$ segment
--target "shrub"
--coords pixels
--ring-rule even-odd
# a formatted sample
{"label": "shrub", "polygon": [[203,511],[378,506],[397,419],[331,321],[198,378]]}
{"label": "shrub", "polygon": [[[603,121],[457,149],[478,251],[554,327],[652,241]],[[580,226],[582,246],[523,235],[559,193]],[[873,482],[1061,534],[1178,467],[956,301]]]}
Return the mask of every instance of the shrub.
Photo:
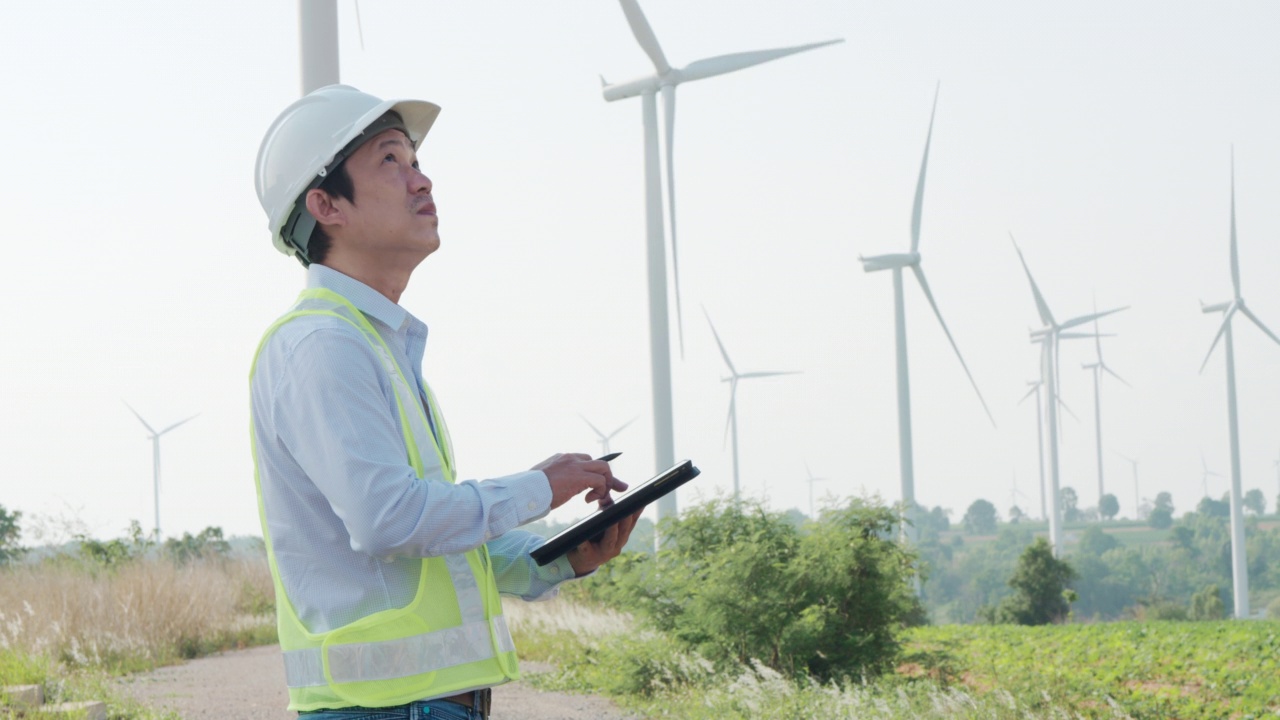
{"label": "shrub", "polygon": [[1226,613],[1226,608],[1221,596],[1221,591],[1218,585],[1212,584],[1203,588],[1192,596],[1190,612],[1190,619],[1200,621],[1208,621],[1225,619]]}
{"label": "shrub", "polygon": [[1015,591],[1013,595],[1005,599],[996,609],[993,619],[999,623],[1013,623],[1023,625],[1040,625],[1061,622],[1067,618],[1070,603],[1076,599],[1074,592],[1068,589],[1067,584],[1076,577],[1076,572],[1067,562],[1054,557],[1046,538],[1038,537],[1020,556],[1013,576],[1008,583]]}
{"label": "shrub", "polygon": [[718,501],[694,508],[666,530],[671,544],[654,558],[635,556],[605,566],[585,587],[598,599],[612,599],[636,608],[659,629],[714,662],[729,661],[746,665],[755,659],[780,672],[796,676],[810,674],[820,679],[878,674],[891,668],[899,650],[898,629],[923,617],[911,583],[915,573],[915,554],[893,541],[898,517],[891,509],[855,500],[849,506],[824,512],[823,522],[796,529],[782,514],[770,513],[757,504]]}

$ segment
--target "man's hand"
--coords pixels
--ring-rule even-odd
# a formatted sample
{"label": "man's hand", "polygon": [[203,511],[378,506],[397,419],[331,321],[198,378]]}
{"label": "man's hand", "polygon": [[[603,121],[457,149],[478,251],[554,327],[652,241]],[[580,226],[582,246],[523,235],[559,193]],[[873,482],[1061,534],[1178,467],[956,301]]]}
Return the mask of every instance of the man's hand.
{"label": "man's hand", "polygon": [[588,454],[557,454],[538,464],[532,469],[543,471],[548,479],[552,493],[551,509],[555,509],[583,491],[587,491],[584,501],[589,502],[598,501],[603,508],[613,503],[609,494],[610,490],[625,491],[628,485],[614,477],[608,463],[592,459]]}
{"label": "man's hand", "polygon": [[641,514],[641,510],[626,517],[607,529],[599,542],[584,542],[567,554],[568,559],[575,572],[576,576],[580,577],[594,571],[601,565],[620,554]]}

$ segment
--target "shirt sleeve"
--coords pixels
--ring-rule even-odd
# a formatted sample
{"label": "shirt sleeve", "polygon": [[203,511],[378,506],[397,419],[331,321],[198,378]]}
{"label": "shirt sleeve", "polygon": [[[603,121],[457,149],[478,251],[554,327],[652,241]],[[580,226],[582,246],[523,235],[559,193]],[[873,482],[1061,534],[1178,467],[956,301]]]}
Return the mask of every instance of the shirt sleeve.
{"label": "shirt sleeve", "polygon": [[545,566],[538,566],[530,556],[531,552],[545,543],[545,539],[526,531],[514,530],[491,541],[487,544],[499,592],[508,595],[517,596],[527,601],[548,600],[556,597],[558,584],[575,578],[575,573],[567,557],[563,555]]}
{"label": "shirt sleeve", "polygon": [[529,471],[491,480],[447,483],[438,470],[419,481],[409,463],[391,384],[378,358],[360,334],[338,327],[320,327],[301,338],[287,357],[284,376],[271,406],[280,441],[328,502],[348,532],[352,549],[376,557],[427,557],[472,550],[522,524],[540,518],[550,510],[551,490],[543,472]]}

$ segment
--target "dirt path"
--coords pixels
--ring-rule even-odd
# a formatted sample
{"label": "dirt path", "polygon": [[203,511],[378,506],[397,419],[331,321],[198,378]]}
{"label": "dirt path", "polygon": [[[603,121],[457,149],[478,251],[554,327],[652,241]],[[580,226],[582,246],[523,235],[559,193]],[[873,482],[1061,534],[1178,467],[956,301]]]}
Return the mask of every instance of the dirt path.
{"label": "dirt path", "polygon": [[[122,681],[123,691],[150,705],[172,709],[185,719],[214,718],[220,720],[287,720],[298,716],[284,709],[287,703],[282,662],[278,645],[225,653],[191,661],[183,665],[167,667]],[[498,687],[494,692],[492,720],[635,720],[635,716],[624,713],[604,698],[538,691],[521,681]],[[550,665],[521,662],[522,671],[528,674],[550,671]]]}

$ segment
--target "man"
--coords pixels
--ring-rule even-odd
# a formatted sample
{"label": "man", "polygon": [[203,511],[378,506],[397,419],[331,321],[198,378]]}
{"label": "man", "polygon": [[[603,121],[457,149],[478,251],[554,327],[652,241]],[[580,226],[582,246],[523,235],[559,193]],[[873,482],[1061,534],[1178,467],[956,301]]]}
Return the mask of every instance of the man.
{"label": "man", "polygon": [[415,152],[440,111],[433,103],[383,100],[349,87],[333,84],[290,104],[267,131],[256,162],[256,188],[277,248],[307,266],[307,287],[291,310],[268,329],[255,355],[251,377],[252,436],[260,513],[276,591],[278,624],[292,709],[309,718],[412,717],[486,717],[489,688],[518,677],[515,650],[503,616],[499,592],[537,600],[554,594],[557,583],[592,572],[622,550],[638,516],[634,516],[543,568],[528,557],[542,539],[512,528],[541,517],[576,495],[607,505],[610,491],[626,489],[605,463],[580,454],[557,454],[526,472],[492,480],[457,482],[447,424],[420,370],[428,328],[397,304],[415,268],[440,244],[431,180],[420,169]]}

